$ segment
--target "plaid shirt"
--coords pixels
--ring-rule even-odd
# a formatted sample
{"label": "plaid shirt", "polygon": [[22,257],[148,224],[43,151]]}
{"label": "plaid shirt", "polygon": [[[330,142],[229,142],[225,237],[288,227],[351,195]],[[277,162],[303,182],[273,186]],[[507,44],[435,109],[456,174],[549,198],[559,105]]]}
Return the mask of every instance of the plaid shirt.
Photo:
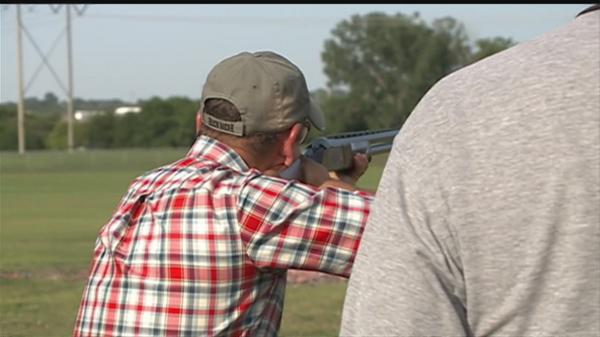
{"label": "plaid shirt", "polygon": [[96,244],[89,278],[82,297],[73,336],[275,336],[280,326],[288,268],[314,270],[348,277],[351,269],[373,198],[371,194],[328,188],[322,190],[297,182],[267,176],[254,169],[250,169],[236,152],[216,140],[201,135],[185,158],[147,173],[133,182],[114,215],[100,231]]}

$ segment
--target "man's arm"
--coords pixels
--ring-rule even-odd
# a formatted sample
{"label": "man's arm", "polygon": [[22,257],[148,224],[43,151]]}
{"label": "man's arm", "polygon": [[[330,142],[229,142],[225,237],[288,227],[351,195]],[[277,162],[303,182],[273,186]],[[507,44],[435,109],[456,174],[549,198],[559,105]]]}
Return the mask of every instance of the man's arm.
{"label": "man's arm", "polygon": [[240,222],[242,239],[249,257],[259,268],[269,268],[314,270],[347,277],[349,275],[372,202],[372,194],[335,187],[317,188],[294,180],[290,181],[264,175],[257,175],[246,183],[240,195],[238,203],[238,218]]}
{"label": "man's arm", "polygon": [[322,189],[328,187],[340,188],[352,191],[361,190],[368,193],[374,194],[374,191],[370,191],[365,189],[359,189],[356,185],[357,181],[367,170],[369,163],[369,158],[367,154],[363,153],[356,153],[352,155],[352,163],[349,169],[337,172],[335,171],[328,171],[324,165],[306,156],[301,156],[289,167],[282,171],[266,171],[265,174],[291,180],[295,179],[306,184],[314,186]]}

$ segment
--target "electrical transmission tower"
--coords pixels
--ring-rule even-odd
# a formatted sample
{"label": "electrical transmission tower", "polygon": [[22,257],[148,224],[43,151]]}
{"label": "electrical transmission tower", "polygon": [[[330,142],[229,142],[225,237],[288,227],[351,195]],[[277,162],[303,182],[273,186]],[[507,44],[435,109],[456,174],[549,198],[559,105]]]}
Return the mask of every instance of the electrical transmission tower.
{"label": "electrical transmission tower", "polygon": [[[17,125],[18,131],[18,149],[20,154],[25,154],[25,108],[24,97],[26,90],[31,84],[41,69],[45,64],[67,96],[67,112],[68,130],[67,141],[69,153],[73,151],[74,143],[73,120],[73,89],[74,85],[73,81],[72,50],[71,27],[71,9],[73,8],[78,16],[82,16],[88,5],[81,5],[81,7],[72,4],[60,5],[49,5],[54,14],[59,13],[62,8],[65,7],[66,19],[67,50],[68,88],[63,84],[56,72],[49,62],[48,57],[54,48],[58,39],[54,43],[50,50],[45,55],[34,39],[32,35],[23,23],[21,13],[21,5],[16,3],[17,27],[17,58],[18,94],[19,92]],[[40,64],[26,87],[24,87],[23,74],[23,58],[22,37],[24,31],[27,37],[42,59],[42,63]],[[59,37],[65,32],[63,31]]]}

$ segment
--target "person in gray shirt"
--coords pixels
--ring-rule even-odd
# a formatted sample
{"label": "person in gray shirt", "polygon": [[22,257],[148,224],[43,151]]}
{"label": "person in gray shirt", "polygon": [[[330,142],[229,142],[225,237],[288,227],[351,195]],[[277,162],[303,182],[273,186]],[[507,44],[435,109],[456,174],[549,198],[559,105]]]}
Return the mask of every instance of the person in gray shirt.
{"label": "person in gray shirt", "polygon": [[340,336],[600,336],[600,12],[595,5],[565,26],[510,48],[450,74],[434,85],[418,104],[396,138],[382,177],[348,285],[342,316]]}

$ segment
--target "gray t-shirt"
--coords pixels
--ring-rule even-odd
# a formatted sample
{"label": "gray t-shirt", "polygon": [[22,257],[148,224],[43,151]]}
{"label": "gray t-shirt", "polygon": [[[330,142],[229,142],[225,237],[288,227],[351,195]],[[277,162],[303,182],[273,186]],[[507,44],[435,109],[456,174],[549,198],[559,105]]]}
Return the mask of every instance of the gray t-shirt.
{"label": "gray t-shirt", "polygon": [[396,138],[380,184],[349,282],[344,306],[341,336],[600,336],[600,10],[575,18],[572,23],[533,40],[518,45],[458,71],[441,80],[422,99]]}

